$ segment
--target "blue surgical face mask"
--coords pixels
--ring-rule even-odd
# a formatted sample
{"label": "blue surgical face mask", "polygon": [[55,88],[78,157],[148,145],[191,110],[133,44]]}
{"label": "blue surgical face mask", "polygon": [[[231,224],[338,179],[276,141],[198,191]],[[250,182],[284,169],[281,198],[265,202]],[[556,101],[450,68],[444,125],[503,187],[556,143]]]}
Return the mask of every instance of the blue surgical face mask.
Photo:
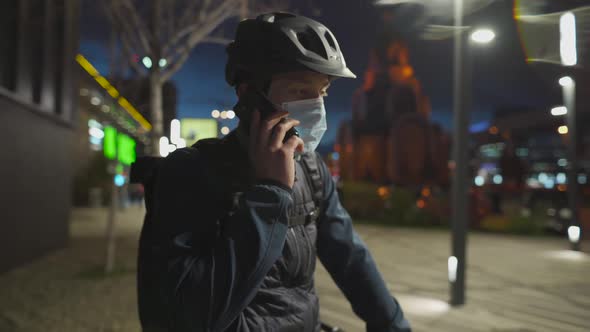
{"label": "blue surgical face mask", "polygon": [[314,152],[327,129],[326,117],[326,113],[324,105],[323,97],[317,97],[319,98],[301,100],[283,103],[282,106],[285,111],[289,112],[289,117],[300,121],[300,124],[295,128],[298,130],[300,138],[304,141],[304,152]]}

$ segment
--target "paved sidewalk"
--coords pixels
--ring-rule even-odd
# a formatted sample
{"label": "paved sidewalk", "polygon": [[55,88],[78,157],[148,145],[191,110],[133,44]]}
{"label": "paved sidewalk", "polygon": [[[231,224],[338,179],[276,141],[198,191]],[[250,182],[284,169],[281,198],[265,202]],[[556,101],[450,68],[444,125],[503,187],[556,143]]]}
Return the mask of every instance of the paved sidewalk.
{"label": "paved sidewalk", "polygon": [[[370,248],[392,292],[397,296],[416,331],[521,331],[590,331],[590,256],[566,251],[567,245],[563,239],[470,234],[469,242],[467,305],[459,309],[449,308],[446,263],[450,245],[450,238],[447,232],[422,230],[358,226],[357,229]],[[77,209],[72,211],[71,238],[69,246],[10,272],[0,275],[0,331],[62,332],[75,331],[140,331],[136,310],[135,267],[137,239],[143,215],[142,208],[132,207],[118,214],[117,272],[107,277],[100,275],[105,253],[104,233],[107,211],[103,209]],[[330,279],[326,271],[319,265],[316,281],[322,307],[322,319],[343,327],[348,331],[364,331],[364,325],[352,312],[349,305]],[[583,247],[587,249],[590,243],[585,243]]]}

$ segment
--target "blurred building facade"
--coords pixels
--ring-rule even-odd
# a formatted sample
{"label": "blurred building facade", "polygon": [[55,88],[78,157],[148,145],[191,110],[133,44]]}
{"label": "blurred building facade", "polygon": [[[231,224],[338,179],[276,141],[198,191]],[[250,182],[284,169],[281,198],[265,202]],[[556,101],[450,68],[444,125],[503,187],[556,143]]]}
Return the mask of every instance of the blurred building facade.
{"label": "blurred building facade", "polygon": [[73,168],[74,134],[78,119],[75,94],[75,57],[78,45],[78,30],[79,2],[72,0],[36,1],[24,0],[5,0],[0,3],[0,46],[0,134],[3,150],[0,166],[0,175],[2,179],[0,211],[0,271],[4,271],[43,254],[50,250],[62,247],[67,244]]}

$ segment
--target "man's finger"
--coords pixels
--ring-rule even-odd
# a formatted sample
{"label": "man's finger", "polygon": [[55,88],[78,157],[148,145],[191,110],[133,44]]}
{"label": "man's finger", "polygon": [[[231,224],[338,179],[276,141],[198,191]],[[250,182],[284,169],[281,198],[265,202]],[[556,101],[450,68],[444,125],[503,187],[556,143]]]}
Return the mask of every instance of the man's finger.
{"label": "man's finger", "polygon": [[300,121],[293,119],[286,118],[282,118],[282,121],[273,128],[272,135],[269,142],[272,147],[279,148],[283,145],[283,141],[285,137],[287,132],[292,128],[300,124]]}
{"label": "man's finger", "polygon": [[293,135],[295,136],[290,137],[287,141],[283,146],[283,148],[288,150],[290,152],[298,151],[303,152],[303,147],[304,143],[303,141],[300,137]]}
{"label": "man's finger", "polygon": [[268,146],[268,142],[272,133],[274,126],[278,124],[281,120],[283,118],[287,116],[289,112],[275,112],[267,118],[260,120],[258,132],[258,143],[262,146]]}

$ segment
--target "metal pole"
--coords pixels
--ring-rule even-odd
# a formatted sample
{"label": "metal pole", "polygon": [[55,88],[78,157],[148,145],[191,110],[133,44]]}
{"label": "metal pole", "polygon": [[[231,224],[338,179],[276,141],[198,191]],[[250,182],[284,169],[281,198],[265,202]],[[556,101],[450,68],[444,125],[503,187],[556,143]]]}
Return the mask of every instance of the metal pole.
{"label": "metal pole", "polygon": [[[578,169],[577,154],[577,132],[575,87],[575,82],[572,78],[572,85],[562,86],[564,101],[567,111],[566,119],[568,131],[567,143],[567,177],[568,203],[571,214],[570,226],[575,226],[580,227],[578,216],[578,186],[577,173]],[[580,239],[576,241],[572,241],[572,250],[579,251],[580,249]],[[580,234],[582,233],[580,229]]]}
{"label": "metal pole", "polygon": [[449,278],[451,289],[451,298],[450,303],[454,306],[465,304],[465,285],[466,247],[468,220],[469,197],[468,192],[471,181],[468,165],[468,155],[469,141],[468,130],[471,93],[471,57],[467,40],[468,33],[462,29],[463,13],[463,0],[455,0],[454,73],[453,91],[454,105],[453,159],[454,165],[452,192],[452,256],[449,260]]}

